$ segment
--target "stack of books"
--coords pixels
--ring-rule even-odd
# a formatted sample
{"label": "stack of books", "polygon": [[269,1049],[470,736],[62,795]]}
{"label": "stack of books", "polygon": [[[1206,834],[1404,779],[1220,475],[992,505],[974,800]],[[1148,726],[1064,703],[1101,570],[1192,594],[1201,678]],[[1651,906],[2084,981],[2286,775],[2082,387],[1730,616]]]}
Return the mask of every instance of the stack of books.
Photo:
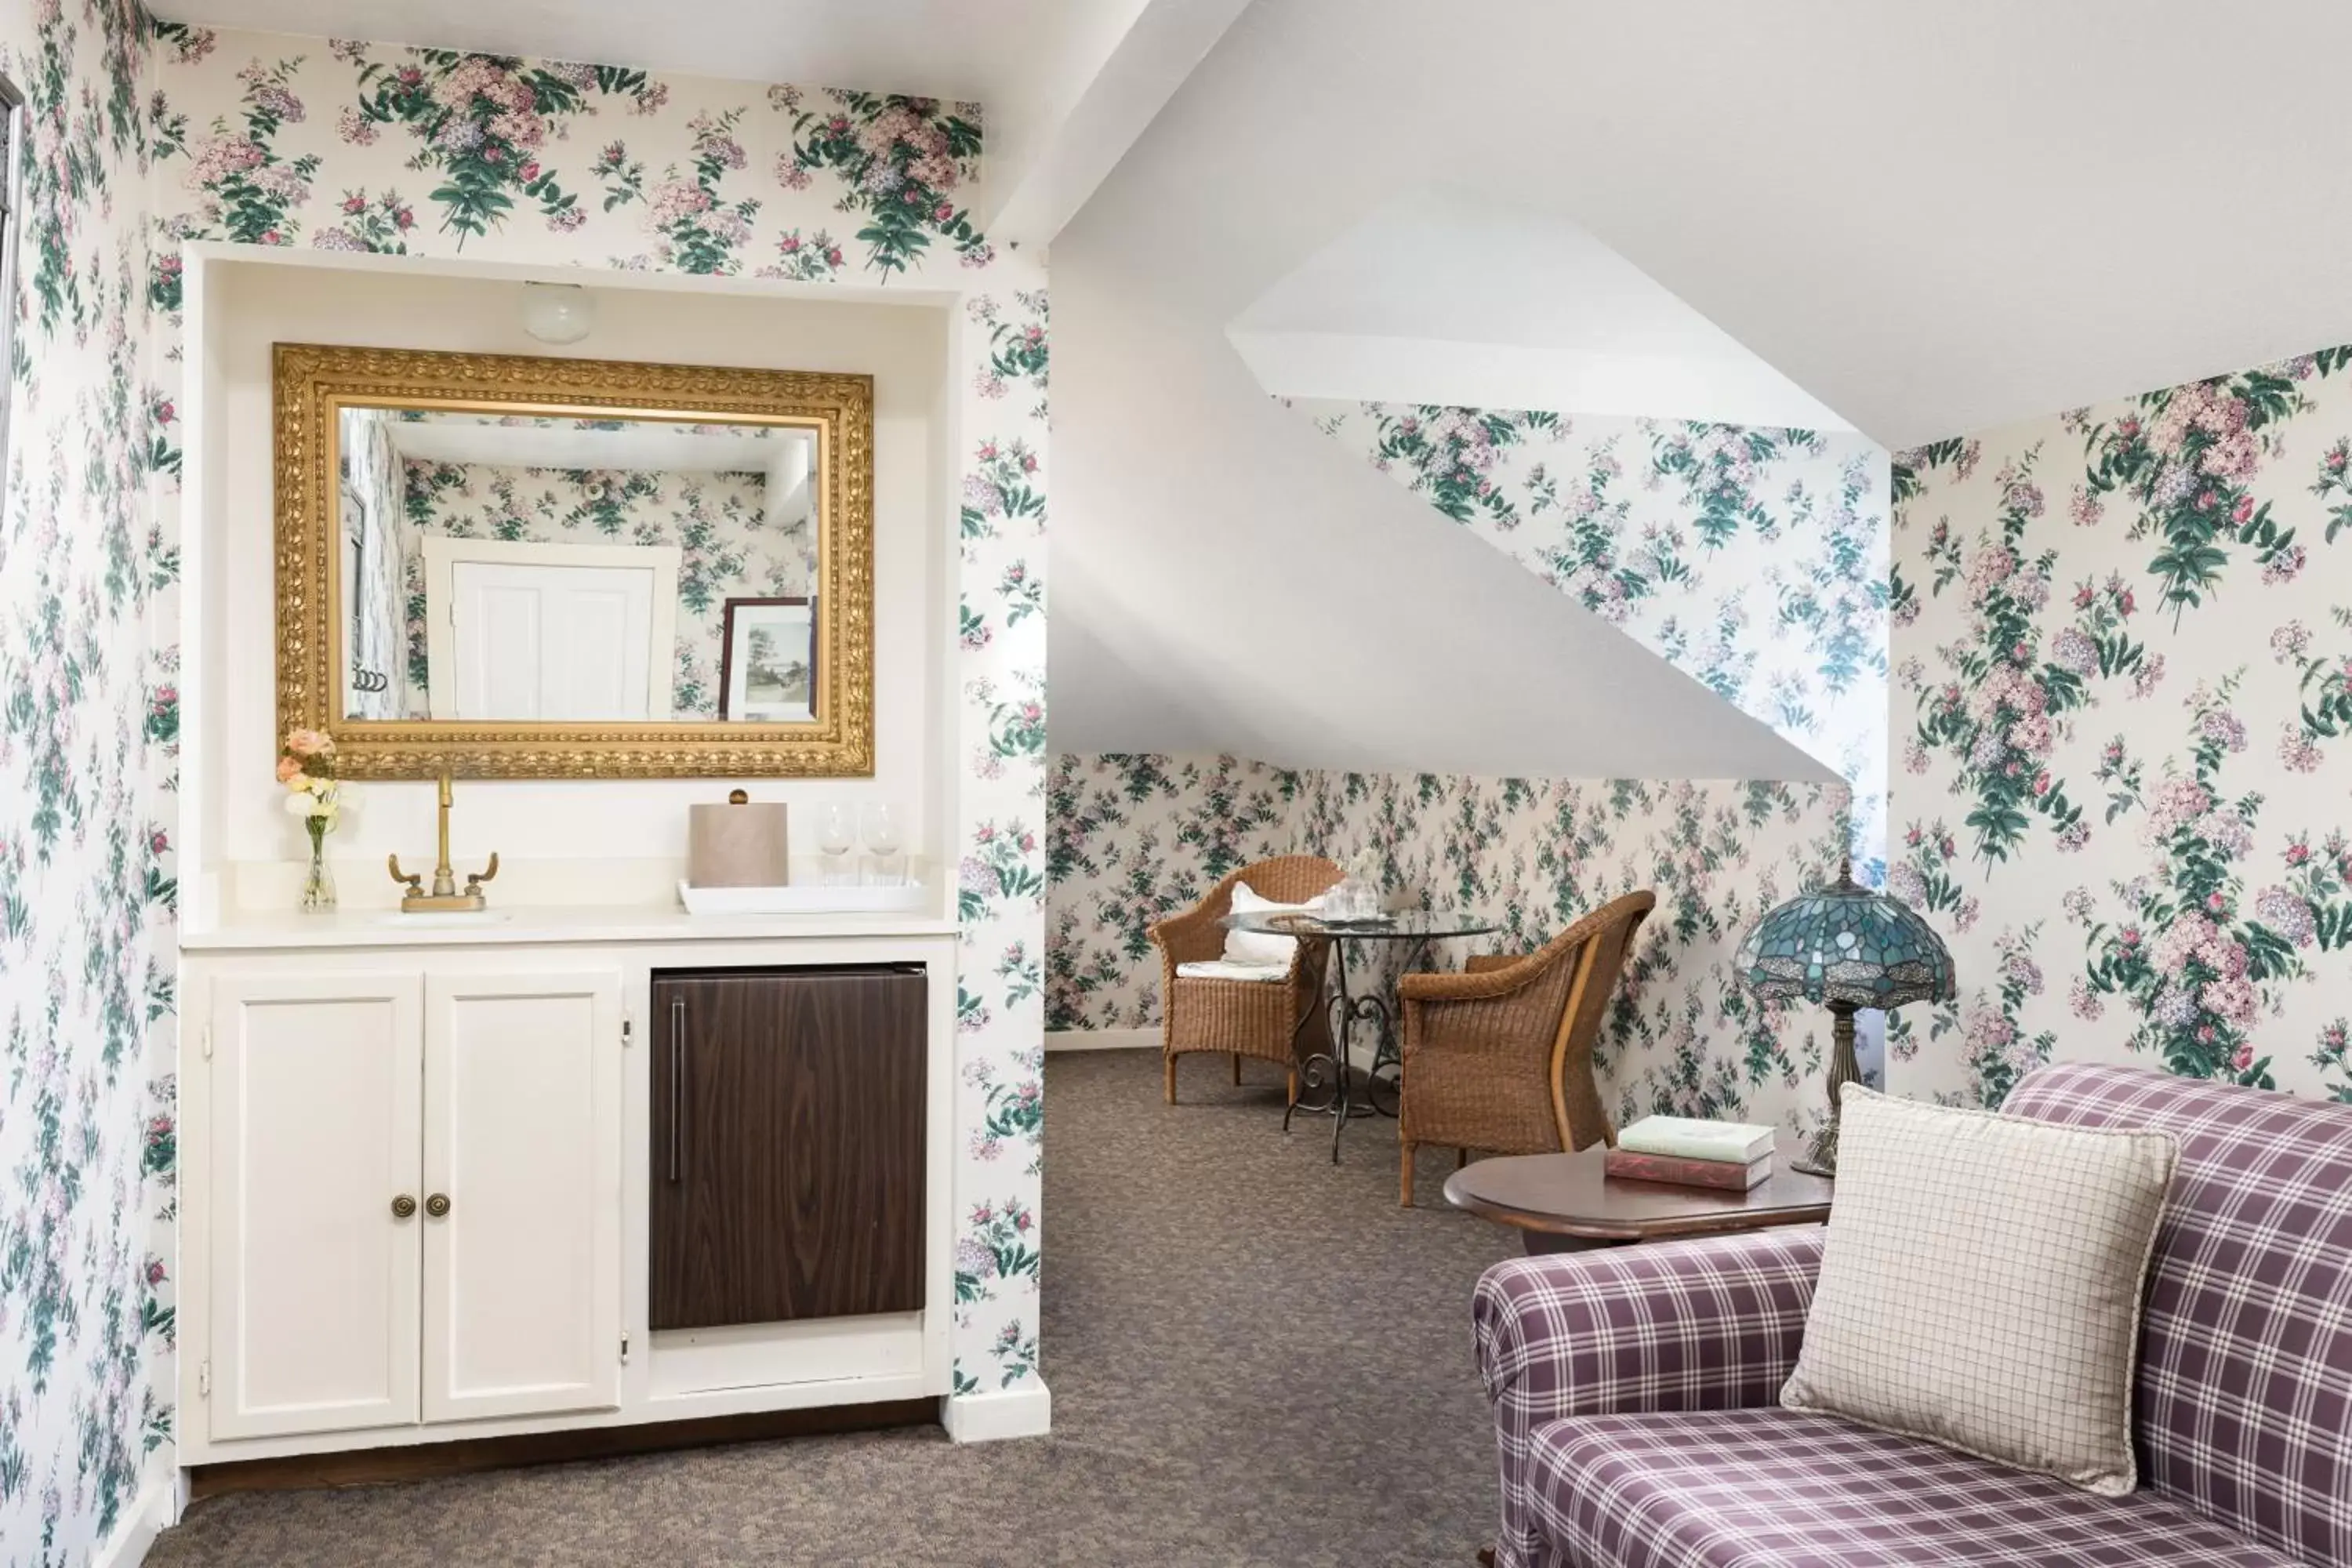
{"label": "stack of books", "polygon": [[1604,1172],[1610,1177],[1744,1192],[1760,1184],[1772,1173],[1775,1131],[1771,1126],[1654,1115],[1633,1122],[1620,1132],[1616,1146],[1605,1151]]}

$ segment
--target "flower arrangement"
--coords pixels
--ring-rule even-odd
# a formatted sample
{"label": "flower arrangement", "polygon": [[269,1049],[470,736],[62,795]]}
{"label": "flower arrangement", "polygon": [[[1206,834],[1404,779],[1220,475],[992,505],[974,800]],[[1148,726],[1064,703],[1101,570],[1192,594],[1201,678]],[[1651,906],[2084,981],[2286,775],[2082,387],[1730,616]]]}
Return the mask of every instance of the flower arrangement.
{"label": "flower arrangement", "polygon": [[299,729],[289,732],[282,742],[277,768],[278,782],[287,789],[283,809],[301,822],[310,840],[312,856],[300,899],[304,910],[331,910],[336,902],[333,885],[323,858],[323,841],[339,821],[342,808],[336,748],[331,736],[316,730]]}

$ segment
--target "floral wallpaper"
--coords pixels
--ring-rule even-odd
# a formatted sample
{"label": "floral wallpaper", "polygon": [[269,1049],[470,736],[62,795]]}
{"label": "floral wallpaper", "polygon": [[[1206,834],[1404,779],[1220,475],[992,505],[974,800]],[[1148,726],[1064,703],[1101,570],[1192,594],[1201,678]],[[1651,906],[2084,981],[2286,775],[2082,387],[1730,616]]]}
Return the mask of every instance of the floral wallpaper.
{"label": "floral wallpaper", "polygon": [[1293,851],[1301,776],[1230,756],[1185,758],[1142,754],[1077,756],[1056,755],[1049,779],[1046,984],[1047,1027],[1066,1030],[1145,1027],[1160,1022],[1160,964],[1147,933],[1152,922],[1192,906],[1226,874],[1252,862]]}
{"label": "floral wallpaper", "polygon": [[0,1533],[10,1561],[79,1561],[123,1521],[149,1458],[172,1435],[173,1294],[173,780],[176,768],[181,239],[819,280],[951,282],[973,327],[959,415],[963,430],[959,686],[960,996],[954,1388],[966,1394],[1024,1388],[1037,1379],[1044,894],[1044,558],[1047,308],[1041,258],[998,252],[973,228],[964,200],[979,171],[981,117],[973,105],[150,23],[131,0],[41,0],[0,10],[0,54],[30,99],[27,203],[0,584],[0,791],[28,807],[0,825]]}
{"label": "floral wallpaper", "polygon": [[142,12],[115,0],[45,0],[0,6],[0,65],[26,95],[23,225],[13,312],[5,502],[0,502],[0,1558],[11,1563],[79,1562],[125,1520],[171,1432],[171,1019],[173,889],[165,802],[176,735],[177,699],[169,660],[150,648],[149,622],[168,613],[176,562],[156,545],[150,489],[173,468],[148,293],[152,269],[144,195],[152,146],[145,110],[151,46]]}
{"label": "floral wallpaper", "polygon": [[1365,460],[1847,779],[1853,793],[1856,876],[1872,882],[1884,871],[1888,657],[1885,452],[1859,436],[1528,411],[1299,400],[1291,405]]}
{"label": "floral wallpaper", "polygon": [[[768,516],[766,475],[757,471],[691,473],[637,469],[582,470],[436,461],[409,457],[403,461],[406,519],[417,531],[451,537],[516,542],[670,545],[681,550],[672,708],[678,715],[717,716],[726,600],[731,597],[805,595],[815,574],[814,540],[804,508],[796,519]],[[418,717],[427,712],[426,603],[422,557],[405,559],[408,712]]]}
{"label": "floral wallpaper", "polygon": [[2021,1073],[2053,1057],[2140,1062],[2177,1072],[2352,1100],[2347,1016],[2352,1015],[2352,594],[2346,593],[2352,495],[2352,350],[2337,348],[1897,455],[1893,577],[1897,774],[1891,889],[1930,913],[1957,956],[1962,999],[1891,1032],[1895,1087],[1948,1100],[1996,1102]]}
{"label": "floral wallpaper", "polygon": [[1839,786],[1772,783],[1519,780],[1278,771],[1235,758],[1058,756],[1054,766],[1048,966],[1051,1021],[1055,1028],[1139,1027],[1158,1021],[1158,955],[1144,932],[1151,920],[1194,902],[1224,872],[1272,853],[1319,853],[1379,879],[1386,891],[1421,905],[1489,911],[1500,925],[1495,935],[1441,945],[1430,961],[1455,968],[1470,951],[1529,951],[1609,899],[1646,887],[1658,895],[1597,1051],[1602,1089],[1623,1119],[1652,1112],[1751,1116],[1807,1129],[1825,1112],[1818,1079],[1827,1044],[1827,1015],[1762,1006],[1736,978],[1733,957],[1749,925],[1772,904],[1832,874],[1846,840],[1846,793]]}

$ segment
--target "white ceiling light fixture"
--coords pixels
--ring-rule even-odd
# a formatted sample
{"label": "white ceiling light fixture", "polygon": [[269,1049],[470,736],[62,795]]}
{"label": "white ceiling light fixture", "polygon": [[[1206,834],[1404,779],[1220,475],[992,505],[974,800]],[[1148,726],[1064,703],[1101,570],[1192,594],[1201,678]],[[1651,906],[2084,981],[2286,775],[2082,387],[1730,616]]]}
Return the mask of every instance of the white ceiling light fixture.
{"label": "white ceiling light fixture", "polygon": [[536,340],[558,345],[575,343],[586,336],[593,326],[594,302],[588,290],[580,285],[525,283],[521,319],[526,331]]}

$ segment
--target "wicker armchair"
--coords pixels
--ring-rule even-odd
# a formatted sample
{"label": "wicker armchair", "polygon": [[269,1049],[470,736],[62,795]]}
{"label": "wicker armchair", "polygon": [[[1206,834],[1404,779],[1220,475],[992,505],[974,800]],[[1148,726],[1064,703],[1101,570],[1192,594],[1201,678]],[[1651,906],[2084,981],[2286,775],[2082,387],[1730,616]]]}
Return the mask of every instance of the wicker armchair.
{"label": "wicker armchair", "polygon": [[1165,1099],[1174,1104],[1176,1058],[1184,1053],[1213,1052],[1230,1055],[1234,1083],[1239,1083],[1244,1056],[1276,1062],[1288,1068],[1287,1093],[1295,1102],[1297,1091],[1297,1065],[1300,1056],[1328,1050],[1329,1021],[1321,1001],[1328,942],[1299,940],[1288,974],[1283,982],[1178,977],[1180,964],[1217,960],[1223,953],[1226,931],[1221,921],[1230,910],[1233,888],[1241,881],[1273,902],[1304,902],[1342,879],[1339,866],[1318,857],[1291,856],[1262,861],[1226,875],[1194,909],[1154,924],[1148,934],[1161,952]]}
{"label": "wicker armchair", "polygon": [[1579,921],[1535,952],[1522,957],[1484,955],[1470,959],[1463,973],[1409,973],[1399,983],[1403,1018],[1400,1094],[1401,1202],[1412,1205],[1414,1151],[1424,1143],[1509,1154],[1579,1150],[1615,1136],[1592,1076],[1592,1045],[1636,931],[1656,901],[1653,892],[1641,891],[1620,898]]}

